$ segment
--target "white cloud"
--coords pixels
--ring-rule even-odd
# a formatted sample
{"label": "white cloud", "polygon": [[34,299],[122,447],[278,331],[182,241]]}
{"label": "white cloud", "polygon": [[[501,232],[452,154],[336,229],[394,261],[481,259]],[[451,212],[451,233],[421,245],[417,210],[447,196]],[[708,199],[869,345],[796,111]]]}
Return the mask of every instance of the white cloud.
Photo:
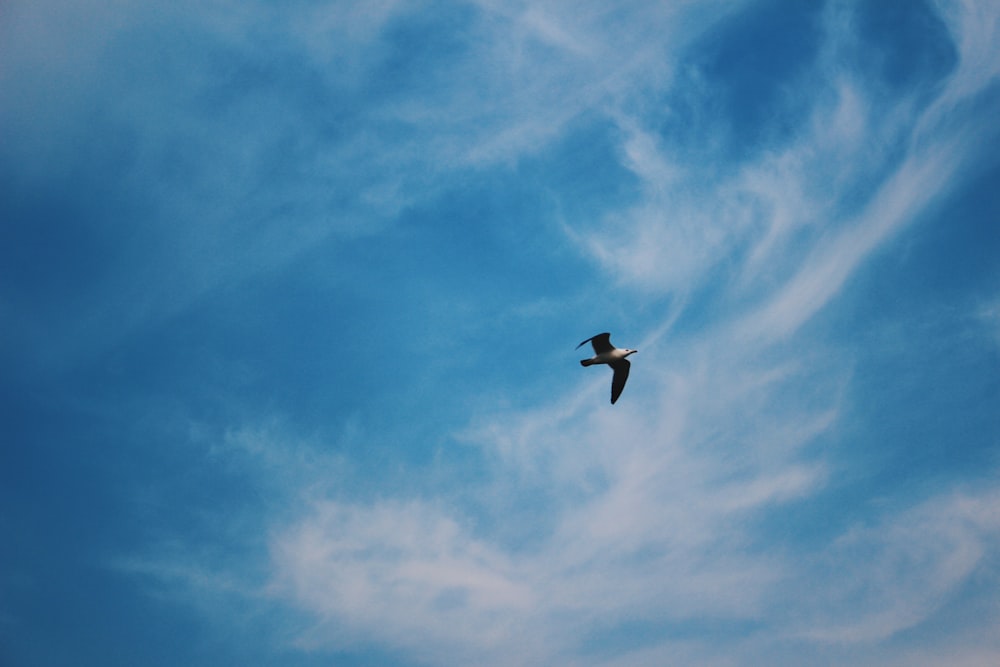
{"label": "white cloud", "polygon": [[[959,66],[930,105],[915,111],[915,100],[905,96],[885,101],[879,91],[867,91],[862,72],[850,74],[841,66],[843,43],[854,39],[851,23],[838,11],[826,12],[826,44],[813,77],[803,79],[795,104],[803,97],[813,100],[810,120],[790,140],[761,151],[734,176],[723,172],[714,175],[704,165],[718,159],[711,142],[699,153],[679,152],[659,143],[655,134],[638,117],[618,110],[614,114],[624,134],[621,144],[624,163],[643,184],[642,198],[628,209],[608,215],[596,230],[583,233],[582,244],[607,271],[626,285],[654,292],[686,294],[717,269],[724,257],[729,264],[749,247],[746,259],[737,268],[734,292],[742,296],[773,290],[771,305],[758,312],[760,326],[771,327],[767,335],[785,336],[831,300],[861,261],[884,240],[915,219],[939,198],[948,194],[966,163],[977,158],[977,148],[990,130],[974,117],[968,123],[956,122],[963,109],[997,78],[992,35],[997,29],[997,12],[985,3],[949,3],[945,14],[959,49]],[[895,144],[907,147],[904,158],[892,164]]]}
{"label": "white cloud", "polygon": [[[692,338],[656,344],[671,328],[666,322],[643,349],[625,401],[607,409],[607,376],[584,376],[581,387],[534,411],[480,414],[458,438],[482,454],[482,484],[469,490],[415,483],[406,494],[346,499],[318,480],[342,464],[283,441],[278,426],[233,432],[220,453],[243,452],[290,488],[281,517],[270,524],[270,595],[316,619],[298,638],[305,648],[341,647],[380,641],[436,664],[601,664],[602,657],[584,655],[585,638],[635,623],[742,622],[764,626],[782,641],[805,641],[817,646],[877,642],[930,619],[954,593],[997,557],[997,494],[991,490],[933,496],[911,507],[884,510],[879,520],[831,537],[828,530],[800,552],[768,550],[760,519],[829,488],[836,454],[816,452],[815,443],[838,428],[851,363],[795,340],[797,330],[836,296],[871,252],[947,192],[961,166],[971,135],[939,120],[986,84],[994,70],[973,68],[986,38],[958,15],[948,20],[963,27],[961,76],[918,120],[899,164],[887,165],[880,136],[903,132],[907,109],[875,109],[862,86],[847,76],[821,81],[812,92],[818,100],[802,132],[738,171],[703,185],[689,181],[690,155],[672,155],[624,98],[669,78],[670,62],[644,74],[641,60],[616,53],[633,28],[655,31],[665,26],[638,11],[600,35],[605,13],[563,9],[558,21],[551,5],[512,10],[493,5],[497,28],[473,56],[495,60],[482,85],[433,99],[411,98],[382,112],[435,136],[429,145],[412,145],[361,166],[409,174],[427,164],[431,172],[516,159],[558,133],[572,115],[596,106],[615,119],[622,131],[621,159],[643,185],[641,201],[598,222],[602,229],[569,230],[621,284],[658,292],[689,292],[723,257],[742,256],[732,272],[743,280],[729,290],[744,309]],[[631,653],[627,664],[752,664],[704,641],[666,639]],[[384,190],[403,203],[415,197],[420,177],[376,179],[367,186],[373,201]],[[386,145],[371,137],[317,160],[379,153]],[[853,207],[842,203],[871,174],[881,175],[869,194]],[[540,70],[528,67],[534,47],[557,52]],[[366,24],[374,35],[395,7],[389,3]],[[466,82],[479,68],[462,61],[448,71]],[[335,22],[329,19],[316,28],[322,38]]]}
{"label": "white cloud", "polygon": [[[789,145],[761,156],[734,176],[686,191],[684,156],[672,155],[637,118],[616,109],[623,162],[643,183],[643,200],[603,221],[599,231],[569,229],[621,282],[653,290],[686,292],[685,283],[700,280],[718,258],[748,243],[747,259],[738,274],[759,284],[758,308],[704,333],[698,342],[673,341],[669,351],[644,350],[643,365],[673,369],[661,377],[636,373],[630,381],[631,401],[610,410],[591,410],[592,396],[606,390],[607,377],[584,380],[590,389],[531,412],[485,416],[461,436],[480,447],[494,467],[487,485],[455,506],[422,501],[316,505],[273,539],[278,591],[330,622],[420,653],[440,664],[458,664],[473,654],[506,646],[516,654],[495,660],[600,664],[601,658],[581,656],[581,638],[632,622],[660,624],[703,619],[745,621],[791,629],[772,635],[770,651],[783,641],[813,641],[815,646],[876,643],[926,621],[997,554],[996,494],[992,490],[934,496],[915,506],[883,511],[877,523],[818,538],[814,554],[765,551],[756,521],[774,508],[818,495],[828,485],[832,464],[810,450],[816,440],[835,429],[851,366],[787,342],[804,322],[833,299],[873,250],[950,190],[973,135],[927,119],[983,88],[967,82],[919,116],[909,136],[910,100],[890,109],[874,109],[862,85],[842,76],[819,83],[811,121]],[[635,658],[660,663],[676,651],[698,656],[692,663],[732,662],[708,645],[668,641],[638,651]],[[597,48],[578,39],[571,27],[547,32],[540,13],[527,22],[549,43],[578,57]],[[888,164],[884,141],[885,133],[905,137],[906,155],[896,164]],[[843,203],[873,174],[876,186],[856,206]],[[762,204],[763,222],[741,212],[748,197]],[[789,239],[805,227],[805,252],[789,253]],[[344,640],[323,630],[311,638],[336,644]],[[608,244],[609,231],[622,240]]]}
{"label": "white cloud", "polygon": [[449,655],[448,663],[459,664],[498,646],[516,654],[530,629],[529,621],[537,604],[538,590],[523,576],[505,554],[471,537],[446,511],[419,501],[384,501],[365,506],[326,502],[318,503],[303,520],[275,536],[273,543],[274,580],[272,592],[315,614],[322,621],[301,640],[307,644],[352,643],[375,639],[438,661]]}
{"label": "white cloud", "polygon": [[883,241],[900,227],[917,219],[922,210],[936,198],[947,194],[962,154],[952,140],[935,144],[932,150],[906,160],[884,184],[859,218],[848,223],[845,230],[821,238],[812,251],[805,256],[797,273],[779,289],[767,305],[752,316],[746,324],[748,334],[779,338],[789,335],[836,296],[862,260]]}
{"label": "white cloud", "polygon": [[[310,504],[293,524],[274,533],[275,594],[324,620],[302,640],[323,646],[342,646],[354,637],[375,638],[441,664],[458,664],[478,653],[483,664],[509,664],[511,652],[533,663],[555,660],[595,664],[581,655],[582,638],[637,622],[665,625],[697,619],[749,620],[765,613],[766,601],[791,566],[783,557],[761,551],[750,527],[763,511],[812,495],[826,483],[826,465],[803,457],[805,450],[835,419],[836,405],[804,397],[777,414],[767,407],[803,371],[796,367],[754,369],[729,357],[713,358],[717,343],[707,342],[674,351],[695,361],[651,387],[634,388],[635,400],[611,410],[591,411],[596,386],[574,398],[564,396],[536,412],[486,419],[462,437],[479,446],[494,464],[480,489],[461,493],[457,502],[418,500]],[[659,365],[653,348],[643,363]],[[607,378],[594,381],[603,395]],[[441,499],[442,491],[424,490]]]}
{"label": "white cloud", "polygon": [[981,0],[936,0],[935,4],[941,17],[947,24],[959,57],[958,69],[950,78],[940,104],[942,114],[947,113],[950,106],[975,95],[994,82],[1000,74],[1000,63],[996,56],[996,46],[1000,38],[1000,8],[994,3]]}
{"label": "white cloud", "polygon": [[991,561],[997,557],[996,549],[1000,535],[1000,492],[989,490],[979,492],[947,494],[933,498],[915,507],[885,516],[877,525],[854,527],[837,539],[806,573],[810,579],[799,584],[811,593],[812,600],[795,624],[802,635],[824,642],[868,642],[887,638],[901,630],[915,626],[931,617],[970,577],[988,553]]}
{"label": "white cloud", "polygon": [[[476,655],[483,665],[559,660],[574,664],[603,664],[599,657],[581,654],[584,637],[613,632],[621,624],[644,622],[668,629],[672,624],[711,619],[755,622],[774,631],[752,639],[756,650],[782,651],[786,643],[812,642],[820,654],[836,646],[867,646],[927,621],[987,563],[996,560],[1000,536],[996,491],[945,493],[913,507],[885,511],[875,524],[852,527],[811,555],[757,552],[752,532],[742,527],[754,507],[807,493],[815,480],[813,473],[788,467],[779,479],[757,478],[752,485],[724,483],[717,487],[688,479],[699,472],[672,458],[670,469],[630,460],[608,491],[563,514],[558,528],[536,548],[510,549],[476,536],[468,518],[456,520],[460,510],[420,501],[383,501],[364,506],[319,502],[299,522],[275,534],[272,544],[275,577],[270,593],[316,615],[316,626],[299,637],[305,647],[348,647],[360,641],[381,641],[440,665],[460,664]],[[697,644],[702,658],[724,655],[710,643],[662,641],[656,648],[639,651],[664,658]]]}

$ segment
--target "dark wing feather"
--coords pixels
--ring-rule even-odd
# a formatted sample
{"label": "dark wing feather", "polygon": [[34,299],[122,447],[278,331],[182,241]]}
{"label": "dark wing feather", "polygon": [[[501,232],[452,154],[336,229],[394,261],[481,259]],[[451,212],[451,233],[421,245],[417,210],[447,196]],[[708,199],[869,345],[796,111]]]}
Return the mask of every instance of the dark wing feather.
{"label": "dark wing feather", "polygon": [[630,362],[626,359],[620,359],[610,364],[614,371],[611,392],[611,403],[614,404],[622,393],[630,372]]}
{"label": "dark wing feather", "polygon": [[594,350],[596,355],[614,349],[612,344],[610,342],[610,333],[605,332],[596,335],[581,342],[577,347],[578,348],[591,341]]}

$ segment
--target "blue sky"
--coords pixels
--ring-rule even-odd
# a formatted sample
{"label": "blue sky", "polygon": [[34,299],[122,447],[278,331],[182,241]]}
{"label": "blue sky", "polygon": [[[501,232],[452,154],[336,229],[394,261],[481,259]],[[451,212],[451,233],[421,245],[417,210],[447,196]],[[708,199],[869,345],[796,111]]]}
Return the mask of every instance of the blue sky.
{"label": "blue sky", "polygon": [[[990,666],[1000,663],[1000,154],[1000,4],[987,0],[778,2],[322,2],[11,1],[0,7],[0,583],[0,663],[20,666],[231,665],[933,665]],[[637,352],[623,398],[609,406],[609,371],[579,366],[578,342],[602,330]]]}

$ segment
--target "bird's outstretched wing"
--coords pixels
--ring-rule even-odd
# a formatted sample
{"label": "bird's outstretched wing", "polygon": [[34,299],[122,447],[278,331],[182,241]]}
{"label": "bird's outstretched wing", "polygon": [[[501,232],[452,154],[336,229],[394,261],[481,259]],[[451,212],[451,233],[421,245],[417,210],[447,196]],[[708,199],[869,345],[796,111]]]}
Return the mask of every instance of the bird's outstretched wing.
{"label": "bird's outstretched wing", "polygon": [[611,392],[611,403],[614,404],[622,393],[630,372],[630,362],[626,359],[620,359],[610,364],[614,371]]}
{"label": "bird's outstretched wing", "polygon": [[610,333],[605,332],[596,335],[581,342],[577,347],[577,349],[588,342],[591,342],[596,355],[614,349],[613,345],[610,342]]}

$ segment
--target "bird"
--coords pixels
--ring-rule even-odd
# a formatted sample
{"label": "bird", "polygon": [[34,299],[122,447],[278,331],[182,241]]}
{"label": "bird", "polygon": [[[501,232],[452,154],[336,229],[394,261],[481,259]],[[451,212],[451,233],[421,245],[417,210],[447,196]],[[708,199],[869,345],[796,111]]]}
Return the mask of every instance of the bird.
{"label": "bird", "polygon": [[610,333],[604,332],[582,341],[576,349],[591,341],[595,353],[594,357],[580,361],[581,365],[585,367],[597,364],[608,364],[614,371],[611,390],[611,404],[615,404],[622,392],[630,372],[630,363],[626,357],[639,351],[634,349],[620,349],[613,346],[610,341]]}

